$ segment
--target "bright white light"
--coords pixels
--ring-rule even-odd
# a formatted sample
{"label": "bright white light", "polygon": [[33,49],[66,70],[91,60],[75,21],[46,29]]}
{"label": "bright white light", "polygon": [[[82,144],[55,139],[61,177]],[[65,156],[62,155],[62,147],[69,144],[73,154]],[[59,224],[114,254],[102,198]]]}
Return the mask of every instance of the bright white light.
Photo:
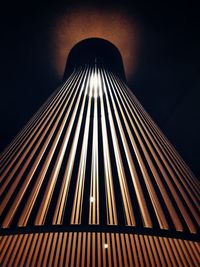
{"label": "bright white light", "polygon": [[97,91],[98,83],[98,76],[96,72],[97,71],[93,72],[92,73],[90,77],[90,88],[94,89],[94,91]]}
{"label": "bright white light", "polygon": [[107,249],[108,248],[108,244],[104,244],[104,248]]}
{"label": "bright white light", "polygon": [[90,198],[90,202],[92,202],[92,204],[95,200],[95,199],[92,195]]}
{"label": "bright white light", "polygon": [[92,72],[89,79],[90,79],[89,84],[89,96],[92,97],[96,98],[102,95],[101,88],[101,80],[99,72],[95,70],[96,71],[92,71]]}

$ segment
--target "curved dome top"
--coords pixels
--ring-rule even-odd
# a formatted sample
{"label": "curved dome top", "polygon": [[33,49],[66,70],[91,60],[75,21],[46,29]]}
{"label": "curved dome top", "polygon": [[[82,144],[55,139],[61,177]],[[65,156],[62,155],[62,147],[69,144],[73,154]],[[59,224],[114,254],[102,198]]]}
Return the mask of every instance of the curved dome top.
{"label": "curved dome top", "polygon": [[99,38],[88,38],[90,39],[85,39],[76,44],[71,50],[68,57],[65,70],[64,76],[64,80],[71,74],[74,69],[80,66],[97,64],[97,65],[113,72],[117,74],[125,81],[125,75],[124,71],[122,58],[120,53],[116,46],[115,46],[110,42],[106,40]]}

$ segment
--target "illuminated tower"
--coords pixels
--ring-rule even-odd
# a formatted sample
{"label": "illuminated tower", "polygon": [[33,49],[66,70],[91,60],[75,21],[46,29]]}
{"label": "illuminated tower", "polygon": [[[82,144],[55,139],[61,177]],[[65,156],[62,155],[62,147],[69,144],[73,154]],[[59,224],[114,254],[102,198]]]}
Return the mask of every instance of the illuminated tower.
{"label": "illuminated tower", "polygon": [[200,220],[199,203],[200,184],[167,139],[145,111],[136,98],[127,87],[121,57],[117,49],[110,43],[101,39],[89,39],[79,43],[71,50],[67,64],[63,83],[32,118],[1,156],[0,172],[1,176],[1,245],[0,265],[5,266],[139,266],[200,266],[198,240]]}

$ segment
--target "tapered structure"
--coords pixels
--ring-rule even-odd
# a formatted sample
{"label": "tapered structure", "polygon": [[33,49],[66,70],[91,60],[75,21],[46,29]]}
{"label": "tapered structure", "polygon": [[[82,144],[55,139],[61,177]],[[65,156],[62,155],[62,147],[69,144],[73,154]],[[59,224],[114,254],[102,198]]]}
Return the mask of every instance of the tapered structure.
{"label": "tapered structure", "polygon": [[[200,220],[199,203],[200,184],[190,170],[126,85],[121,59],[116,48],[106,41],[95,39],[91,39],[77,45],[70,54],[63,83],[39,110],[8,147],[1,156],[1,232],[1,246],[0,265],[5,266],[154,266],[200,266],[199,255],[200,249],[198,241]],[[113,65],[114,56],[118,57]]]}

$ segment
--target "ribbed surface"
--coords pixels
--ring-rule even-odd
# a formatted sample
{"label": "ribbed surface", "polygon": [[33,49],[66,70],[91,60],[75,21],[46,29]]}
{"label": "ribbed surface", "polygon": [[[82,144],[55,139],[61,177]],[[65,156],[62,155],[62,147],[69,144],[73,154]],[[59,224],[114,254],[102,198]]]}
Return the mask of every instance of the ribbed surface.
{"label": "ribbed surface", "polygon": [[[88,225],[92,224],[143,227],[197,233],[200,224],[199,213],[199,183],[172,146],[128,89],[113,73],[101,69],[87,67],[74,72],[69,78],[42,107],[1,156],[1,187],[0,185],[2,227],[7,228],[15,226],[54,225],[59,224],[64,225],[75,224]],[[65,238],[78,238],[79,234],[71,234]],[[21,236],[20,240],[24,240],[26,236]],[[125,234],[121,238],[126,239]],[[147,237],[149,243],[151,238]]]}
{"label": "ribbed surface", "polygon": [[0,263],[2,267],[6,266],[50,266],[69,266],[73,267],[88,266],[99,267],[134,266],[138,267],[149,266],[163,267],[168,266],[180,267],[185,266],[197,267],[200,266],[200,248],[199,243],[192,241],[161,237],[141,235],[123,234],[114,233],[74,232],[63,233],[61,232],[45,233],[25,234],[5,236],[1,238],[1,246]]}

